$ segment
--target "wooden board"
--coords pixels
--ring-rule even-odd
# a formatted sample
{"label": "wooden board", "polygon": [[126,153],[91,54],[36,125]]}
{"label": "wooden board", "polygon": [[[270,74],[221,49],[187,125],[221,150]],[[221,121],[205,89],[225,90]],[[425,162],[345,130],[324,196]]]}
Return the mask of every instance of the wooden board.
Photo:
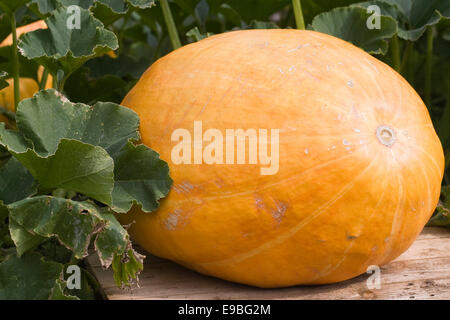
{"label": "wooden board", "polygon": [[425,228],[410,249],[389,264],[381,268],[381,288],[369,290],[367,286],[367,278],[371,275],[367,274],[337,284],[316,286],[302,286],[279,289],[262,289],[241,285],[202,275],[184,268],[169,261],[148,255],[145,263],[144,270],[140,277],[140,287],[129,290],[123,290],[116,287],[114,283],[111,270],[105,271],[101,268],[96,255],[91,255],[87,260],[91,270],[100,282],[104,296],[108,299],[187,299],[191,300],[200,299],[347,299],[450,299],[450,230],[442,228]]}

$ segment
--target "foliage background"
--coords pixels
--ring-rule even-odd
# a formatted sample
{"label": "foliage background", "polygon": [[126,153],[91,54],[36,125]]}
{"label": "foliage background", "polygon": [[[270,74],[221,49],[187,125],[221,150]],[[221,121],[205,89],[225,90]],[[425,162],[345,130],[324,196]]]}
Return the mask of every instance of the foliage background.
{"label": "foliage background", "polygon": [[[302,0],[301,7],[294,8],[301,2],[297,0],[74,0],[0,0],[0,43],[13,31],[12,25],[19,27],[45,18],[50,30],[30,32],[18,41],[19,52],[10,47],[0,47],[0,88],[4,86],[4,79],[17,75],[14,55],[17,51],[21,77],[29,77],[38,80],[37,71],[41,64],[53,78],[55,91],[42,92],[31,102],[22,102],[15,117],[28,125],[17,125],[18,132],[28,140],[33,140],[33,134],[39,135],[37,123],[33,123],[33,115],[26,112],[27,105],[51,116],[56,112],[45,107],[50,103],[61,104],[57,97],[62,93],[71,103],[66,105],[68,114],[75,110],[104,101],[112,103],[101,107],[123,112],[117,106],[147,68],[155,61],[175,48],[201,39],[207,36],[232,30],[256,28],[295,28],[303,25],[307,28],[331,34],[353,43],[385,62],[401,73],[424,99],[446,154],[446,168],[442,191],[442,200],[429,224],[450,226],[450,0],[376,0],[364,2],[347,0]],[[41,160],[57,156],[57,150],[64,147],[71,152],[80,148],[101,153],[105,163],[113,161],[117,165],[133,152],[154,163],[154,169],[143,183],[158,181],[163,184],[152,183],[152,188],[160,191],[162,196],[167,193],[170,179],[155,153],[142,147],[135,149],[129,144],[138,138],[136,118],[128,113],[129,131],[121,133],[123,145],[118,149],[96,143],[94,137],[83,138],[59,134],[56,130],[44,138],[46,144],[54,145],[54,152],[43,152],[33,144],[33,155],[25,155],[18,149],[25,147],[8,138],[10,131],[0,130],[3,166],[0,170],[0,260],[0,298],[52,298],[57,299],[96,298],[96,282],[83,267],[83,252],[77,252],[72,240],[49,236],[36,225],[26,225],[19,212],[31,202],[46,206],[42,197],[50,196],[56,207],[64,199],[81,206],[80,211],[92,209],[96,221],[110,227],[109,243],[121,256],[110,263],[115,271],[118,285],[129,284],[143,266],[139,264],[140,257],[129,246],[126,230],[117,227],[116,221],[103,215],[105,208],[114,209],[126,203],[124,211],[131,202],[139,203],[151,211],[157,207],[157,201],[139,193],[130,199],[117,198],[111,187],[101,198],[91,192],[95,185],[62,186],[46,178]],[[78,263],[83,269],[83,290],[69,292],[64,286],[64,267],[71,263]],[[66,32],[67,8],[71,5],[80,5],[83,30]],[[365,24],[370,15],[365,8],[376,4],[381,10],[381,30],[369,30]],[[21,280],[20,285],[27,286],[27,291],[2,291],[2,287],[15,284],[9,275],[12,271]],[[29,266],[39,267],[36,278],[30,279],[23,275]],[[9,188],[13,177],[22,177],[21,193],[16,189]],[[37,283],[44,291],[29,287],[29,283]],[[72,170],[67,175],[76,174],[74,164],[66,163]],[[128,177],[115,178],[116,185]],[[56,145],[53,141],[64,141],[65,145]],[[121,191],[126,191],[126,183],[121,183]],[[105,110],[99,121],[107,117]]]}

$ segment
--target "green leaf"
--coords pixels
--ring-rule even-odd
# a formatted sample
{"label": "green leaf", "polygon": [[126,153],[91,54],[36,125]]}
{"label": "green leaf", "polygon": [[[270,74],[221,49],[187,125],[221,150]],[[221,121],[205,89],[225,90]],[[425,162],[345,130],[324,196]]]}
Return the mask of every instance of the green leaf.
{"label": "green leaf", "polygon": [[16,11],[27,3],[31,1],[32,0],[2,0],[0,3],[0,9],[4,11],[9,14],[10,14]]}
{"label": "green leaf", "polygon": [[403,22],[398,32],[398,36],[406,40],[415,41],[422,36],[428,26],[434,25],[438,23],[443,19],[450,19],[450,1],[446,0],[383,0],[383,1],[396,6],[401,13],[400,17]]}
{"label": "green leaf", "polygon": [[60,69],[64,72],[63,83],[71,73],[80,67],[88,60],[101,55],[118,48],[118,40],[114,33],[105,29],[102,23],[91,14],[88,10],[80,9],[80,28],[68,28],[69,21],[74,21],[71,13],[67,11],[64,6],[52,12],[51,16],[45,20],[49,29],[42,29],[31,32],[24,35],[19,42],[19,48],[24,56],[35,61],[44,66],[55,76]]}
{"label": "green leaf", "polygon": [[144,145],[140,145],[136,146],[129,142],[121,152],[114,156],[115,166],[114,172],[115,184],[112,195],[113,201],[112,209],[117,212],[124,213],[129,211],[134,203],[140,205],[143,211],[150,212],[158,208],[159,200],[167,195],[172,185],[172,180],[169,175],[169,168],[167,163],[159,158],[159,154]]}
{"label": "green leaf", "polygon": [[325,13],[320,14],[313,19],[312,24],[313,30],[332,35],[352,43],[370,53],[375,54],[385,54],[389,44],[385,41],[397,33],[397,26],[396,22],[392,17],[380,16],[380,29],[369,29],[366,24],[370,16],[365,9],[358,7],[347,7],[345,8],[337,8]]}
{"label": "green leaf", "polygon": [[194,42],[199,41],[212,35],[214,35],[211,33],[201,34],[198,28],[199,27],[196,27],[190,30],[186,33],[186,36],[190,37]]}
{"label": "green leaf", "polygon": [[111,194],[114,184],[114,164],[112,159],[109,155],[103,148],[84,143],[77,140],[62,139],[59,144],[54,154],[46,157],[42,157],[33,150],[29,149],[24,153],[17,153],[10,149],[9,150],[31,173],[35,179],[39,181],[40,186],[45,189],[52,189],[61,188],[81,193],[99,201],[105,204],[111,204]]}
{"label": "green leaf", "polygon": [[47,196],[39,196],[20,201],[9,205],[10,218],[12,219],[29,232],[47,238],[54,236],[65,246],[73,252],[75,257],[79,259],[84,258],[88,254],[87,250],[92,236],[101,230],[104,223],[100,218],[96,206],[88,202],[78,202],[66,199]]}
{"label": "green leaf", "polygon": [[8,216],[9,215],[9,211],[7,207],[3,202],[4,201],[0,201],[0,227],[3,222]]}
{"label": "green leaf", "polygon": [[62,6],[61,0],[31,0],[31,2],[37,4],[37,7],[40,13],[45,14],[47,14],[56,9]]}
{"label": "green leaf", "polygon": [[[38,67],[37,63],[24,57],[21,55],[19,55],[20,72],[20,76],[23,77],[31,78],[36,80],[38,71]],[[13,67],[11,62],[12,60],[12,53],[11,46],[4,47],[0,47],[0,69],[8,73],[8,77],[11,78],[14,72]]]}
{"label": "green leaf", "polygon": [[33,176],[29,172],[18,160],[12,157],[0,168],[0,200],[4,202],[5,204],[9,204],[28,197],[32,195],[37,191],[35,187]]}
{"label": "green leaf", "polygon": [[17,111],[16,118],[18,128],[28,140],[32,141],[36,152],[42,156],[54,154],[61,138],[74,139],[90,144],[101,147],[111,154],[117,153],[131,139],[135,140],[139,139],[138,129],[139,125],[139,118],[135,112],[130,109],[111,103],[98,103],[92,107],[82,104],[73,104],[60,97],[57,91],[51,89],[46,91],[41,91],[32,98],[21,102]]}
{"label": "green leaf", "polygon": [[[130,258],[130,249],[133,253],[128,234],[108,208],[100,209],[91,202],[81,202],[48,196],[38,196],[13,203],[8,206],[10,219],[22,228],[21,232],[26,231],[30,234],[48,238],[56,237],[60,243],[73,252],[73,256],[78,259],[82,259],[88,255],[88,246],[94,236],[94,247],[98,254],[103,267],[108,268],[116,257],[123,261],[131,260],[130,267],[119,269],[125,284],[129,284],[129,278],[135,278],[142,267],[138,268],[139,257],[144,258],[137,254],[132,258]],[[12,237],[17,246],[26,249],[25,240],[32,241],[27,238]]]}
{"label": "green leaf", "polygon": [[9,86],[8,82],[6,80],[8,77],[8,73],[7,73],[3,71],[1,71],[0,74],[0,90],[5,88]]}
{"label": "green leaf", "polygon": [[41,235],[34,234],[28,231],[19,224],[13,219],[9,219],[9,225],[10,235],[16,247],[18,257],[20,257],[26,252],[30,250],[34,249],[44,241],[46,237],[39,236]]}
{"label": "green leaf", "polygon": [[360,6],[366,8],[371,5],[377,5],[380,9],[382,15],[391,17],[398,20],[398,36],[403,39],[412,41],[416,41],[422,36],[425,31],[427,26],[431,26],[437,24],[443,19],[450,19],[450,2],[446,0],[378,0],[376,1],[369,1],[356,4],[355,6]]}
{"label": "green leaf", "polygon": [[130,286],[136,281],[137,283],[139,274],[143,269],[143,262],[145,257],[130,248],[126,252],[123,256],[115,255],[113,260],[112,267],[114,271],[114,279],[116,283],[119,287],[125,285]]}
{"label": "green leaf", "polygon": [[128,3],[135,7],[142,9],[150,8],[156,5],[155,0],[127,0]]}
{"label": "green leaf", "polygon": [[302,0],[301,3],[303,13],[305,22],[307,24],[311,23],[311,22],[315,16],[321,13],[326,12],[338,7],[345,7],[357,2],[360,2],[360,0],[332,0],[334,1],[326,0]]}
{"label": "green leaf", "polygon": [[78,297],[64,293],[64,288],[66,287],[66,283],[63,281],[58,279],[56,282],[51,294],[49,298],[49,300],[80,300]]}
{"label": "green leaf", "polygon": [[96,78],[90,78],[86,72],[88,69],[83,67],[75,73],[68,79],[65,92],[70,99],[85,103],[94,103],[100,101],[109,101],[119,103],[123,100],[129,90],[132,88],[134,81],[126,81],[119,77],[112,75],[107,75]]}
{"label": "green leaf", "polygon": [[117,220],[114,215],[114,214],[107,210],[98,212],[105,223],[104,227],[101,232],[97,236],[94,244],[97,251],[98,251],[98,255],[102,265],[107,268],[111,265],[115,254],[122,255],[130,244],[129,236],[127,232]]}
{"label": "green leaf", "polygon": [[20,258],[15,255],[9,255],[4,261],[0,263],[0,300],[45,300],[50,297],[57,280],[62,276],[63,266],[62,264],[44,260],[38,253],[29,253]]}
{"label": "green leaf", "polygon": [[155,3],[154,0],[32,0],[32,2],[37,3],[40,13],[46,14],[62,6],[66,6],[77,5],[85,9],[90,9],[94,6],[99,3],[111,9],[115,13],[126,13],[128,9],[127,4],[143,9],[152,7]]}

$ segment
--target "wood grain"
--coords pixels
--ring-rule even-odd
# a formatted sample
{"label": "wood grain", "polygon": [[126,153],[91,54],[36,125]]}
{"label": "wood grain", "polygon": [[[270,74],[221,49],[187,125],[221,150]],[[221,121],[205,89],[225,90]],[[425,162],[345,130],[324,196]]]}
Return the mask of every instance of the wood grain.
{"label": "wood grain", "polygon": [[442,228],[425,228],[413,245],[402,255],[387,265],[381,268],[381,289],[368,290],[367,283],[368,274],[364,274],[358,277],[336,284],[316,286],[301,286],[279,289],[261,289],[233,283],[205,276],[184,268],[169,261],[148,255],[145,264],[144,270],[140,277],[140,287],[126,290],[118,289],[114,283],[111,270],[103,271],[95,254],[87,258],[88,265],[100,283],[105,297],[112,300],[157,299],[292,299],[441,299],[450,299],[450,230]]}

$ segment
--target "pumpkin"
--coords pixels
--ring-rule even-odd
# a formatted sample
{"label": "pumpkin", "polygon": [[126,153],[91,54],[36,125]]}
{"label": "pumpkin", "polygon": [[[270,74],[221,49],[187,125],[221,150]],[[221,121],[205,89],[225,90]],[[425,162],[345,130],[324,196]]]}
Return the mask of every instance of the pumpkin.
{"label": "pumpkin", "polygon": [[[7,79],[9,86],[1,90],[0,91],[0,105],[4,108],[9,111],[14,112],[14,83],[13,79]],[[29,78],[20,78],[20,100],[31,98],[39,89],[37,82],[33,79]],[[0,122],[5,122],[9,123],[11,121],[5,116],[0,114]]]}
{"label": "pumpkin", "polygon": [[[16,29],[16,32],[17,38],[26,33],[34,31],[40,29],[46,29],[47,25],[45,24],[44,20],[39,20],[37,21],[20,27]],[[12,34],[9,34],[7,38],[6,38],[0,43],[0,47],[11,46],[13,43],[13,39]]]}
{"label": "pumpkin", "polygon": [[[246,30],[216,35],[181,48],[160,59],[149,68],[122,102],[140,116],[142,142],[157,151],[169,164],[174,186],[155,213],[143,213],[138,206],[120,217],[122,223],[131,225],[129,230],[135,241],[152,254],[171,260],[201,273],[240,283],[261,287],[274,287],[334,283],[365,273],[371,265],[382,266],[403,253],[417,237],[437,205],[444,168],[443,150],[424,104],[412,87],[390,67],[351,44],[331,36],[311,31],[287,30]],[[238,144],[225,144],[227,129],[241,129],[247,133],[246,158],[238,161]],[[262,150],[256,161],[250,147],[255,131],[258,137],[258,152]],[[278,168],[266,160],[271,154],[278,157]]]}

